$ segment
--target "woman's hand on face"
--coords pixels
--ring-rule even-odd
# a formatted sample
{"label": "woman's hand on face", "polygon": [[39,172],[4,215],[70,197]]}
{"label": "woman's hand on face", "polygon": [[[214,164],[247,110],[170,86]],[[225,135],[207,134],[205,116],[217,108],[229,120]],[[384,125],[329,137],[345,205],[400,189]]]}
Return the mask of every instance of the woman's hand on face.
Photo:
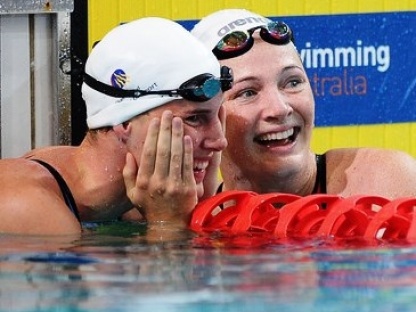
{"label": "woman's hand on face", "polygon": [[174,226],[186,227],[191,213],[197,203],[197,190],[193,172],[193,150],[192,141],[189,136],[184,136],[183,125],[181,118],[173,116],[172,111],[164,111],[160,121],[157,117],[151,120],[141,155],[135,155],[127,152],[125,165],[123,172],[127,195],[132,202],[146,218],[149,224],[160,222],[170,223]]}

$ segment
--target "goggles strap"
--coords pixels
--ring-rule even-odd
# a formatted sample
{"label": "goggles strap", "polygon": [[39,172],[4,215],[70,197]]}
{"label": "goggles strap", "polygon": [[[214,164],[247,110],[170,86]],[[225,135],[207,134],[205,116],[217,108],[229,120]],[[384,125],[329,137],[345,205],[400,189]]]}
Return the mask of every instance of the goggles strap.
{"label": "goggles strap", "polygon": [[126,90],[114,87],[101,82],[84,72],[83,80],[88,86],[97,91],[112,97],[121,98],[128,97],[132,98],[136,98],[141,96],[141,94],[140,90]]}
{"label": "goggles strap", "polygon": [[[141,96],[149,95],[153,94],[158,95],[166,95],[172,97],[182,96],[185,99],[200,102],[208,100],[214,96],[204,94],[208,91],[203,88],[209,79],[215,79],[219,85],[218,92],[220,88],[223,91],[230,90],[233,80],[231,69],[226,66],[221,66],[221,76],[219,81],[209,74],[203,74],[193,78],[186,82],[177,89],[173,90],[145,91],[136,89],[137,90],[128,90],[117,88],[101,82],[84,72],[83,79],[88,86],[97,91],[112,97],[121,98],[137,98]],[[196,82],[195,80],[195,79],[199,77],[199,83],[195,85],[191,85]],[[197,94],[199,89],[203,94]],[[185,86],[189,83],[191,84],[189,87]]]}
{"label": "goggles strap", "polygon": [[224,92],[231,89],[233,82],[233,78],[232,69],[229,67],[225,66],[221,66],[221,72],[220,70],[221,75],[220,76],[221,90]]}

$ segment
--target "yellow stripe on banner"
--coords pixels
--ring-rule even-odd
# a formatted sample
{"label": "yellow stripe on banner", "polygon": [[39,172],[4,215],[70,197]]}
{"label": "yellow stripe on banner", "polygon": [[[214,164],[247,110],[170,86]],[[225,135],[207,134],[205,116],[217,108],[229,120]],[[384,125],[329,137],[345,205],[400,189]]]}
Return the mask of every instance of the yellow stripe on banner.
{"label": "yellow stripe on banner", "polygon": [[[96,41],[101,39],[105,33],[120,23],[146,16],[159,16],[179,20],[198,19],[214,11],[224,8],[245,8],[259,13],[266,16],[301,16],[379,12],[416,11],[416,0],[315,0],[293,1],[289,3],[285,1],[255,0],[192,0],[187,1],[175,0],[88,0],[89,18],[89,48]],[[416,123],[404,123],[400,124],[388,124],[357,126],[327,127],[316,128],[313,135],[312,146],[315,151],[320,153],[332,148],[341,147],[371,146],[376,147],[394,148],[402,150],[416,156],[416,146],[413,142],[416,138]]]}
{"label": "yellow stripe on banner", "polygon": [[255,11],[266,16],[322,15],[329,14],[357,13],[403,11],[416,11],[416,0],[368,0],[364,1],[358,0],[316,0],[292,1],[290,4],[285,1],[255,0],[210,0],[195,0],[191,1],[175,0],[143,0],[139,1],[135,0],[88,0],[89,32],[89,36],[90,48],[92,43],[102,38],[105,33],[118,24],[122,22],[126,22],[137,18],[147,16],[157,16],[180,20],[189,19],[198,19],[216,10],[224,8],[244,8]]}
{"label": "yellow stripe on banner", "polygon": [[392,148],[405,151],[416,157],[416,123],[396,123],[394,124],[364,125],[356,126],[323,127],[315,128],[313,134],[312,143],[312,147],[315,152],[320,153],[332,148],[349,147],[361,147],[365,146],[369,147]]}

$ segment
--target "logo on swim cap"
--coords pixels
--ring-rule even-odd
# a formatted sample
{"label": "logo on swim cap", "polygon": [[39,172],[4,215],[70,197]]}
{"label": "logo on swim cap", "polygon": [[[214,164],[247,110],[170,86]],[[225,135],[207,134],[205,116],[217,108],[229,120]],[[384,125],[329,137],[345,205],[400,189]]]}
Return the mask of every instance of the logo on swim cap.
{"label": "logo on swim cap", "polygon": [[118,69],[114,71],[111,77],[111,82],[112,86],[118,88],[122,89],[128,81],[128,78],[125,72],[121,69]]}
{"label": "logo on swim cap", "polygon": [[[222,37],[236,29],[240,29],[241,27],[245,25],[250,24],[254,24],[253,27],[263,25],[265,25],[270,22],[270,20],[264,17],[259,16],[257,17],[253,16],[249,16],[249,17],[237,19],[220,28],[217,33],[218,37]],[[251,28],[251,26],[249,27],[242,27],[247,29]]]}

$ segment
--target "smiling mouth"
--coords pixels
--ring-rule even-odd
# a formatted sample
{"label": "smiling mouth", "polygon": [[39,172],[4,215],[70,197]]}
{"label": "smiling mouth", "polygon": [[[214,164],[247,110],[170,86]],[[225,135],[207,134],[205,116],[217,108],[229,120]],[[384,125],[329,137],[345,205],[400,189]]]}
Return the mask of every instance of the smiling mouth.
{"label": "smiling mouth", "polygon": [[205,171],[209,164],[209,162],[207,161],[194,161],[194,165],[193,168],[194,172],[201,172]]}
{"label": "smiling mouth", "polygon": [[254,140],[257,143],[264,146],[283,146],[294,142],[300,130],[300,128],[299,127],[295,127],[288,130],[281,132],[276,132],[270,133],[255,137]]}

